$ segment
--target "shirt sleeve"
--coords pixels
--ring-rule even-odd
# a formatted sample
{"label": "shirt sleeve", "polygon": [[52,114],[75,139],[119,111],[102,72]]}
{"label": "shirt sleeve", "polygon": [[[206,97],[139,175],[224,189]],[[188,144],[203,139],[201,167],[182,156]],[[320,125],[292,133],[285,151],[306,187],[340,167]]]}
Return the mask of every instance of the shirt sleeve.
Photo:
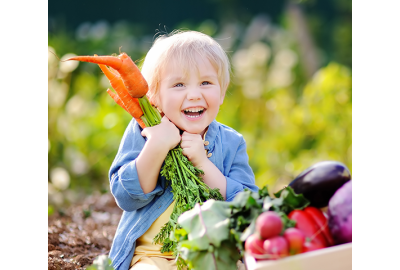
{"label": "shirt sleeve", "polygon": [[243,137],[238,147],[235,155],[234,155],[230,169],[225,177],[227,182],[226,197],[226,201],[232,201],[237,194],[247,188],[255,192],[259,189],[255,184],[255,177],[252,169],[249,164],[249,160],[246,149],[246,144]]}
{"label": "shirt sleeve", "polygon": [[126,211],[133,211],[145,206],[157,195],[161,195],[164,190],[161,184],[161,177],[159,177],[155,189],[151,192],[144,194],[139,181],[136,165],[136,159],[143,148],[146,141],[144,137],[141,134],[141,129],[135,120],[133,118],[127,128],[122,139],[118,152],[112,164],[109,172],[110,186],[111,192],[115,198],[117,205],[122,209]]}

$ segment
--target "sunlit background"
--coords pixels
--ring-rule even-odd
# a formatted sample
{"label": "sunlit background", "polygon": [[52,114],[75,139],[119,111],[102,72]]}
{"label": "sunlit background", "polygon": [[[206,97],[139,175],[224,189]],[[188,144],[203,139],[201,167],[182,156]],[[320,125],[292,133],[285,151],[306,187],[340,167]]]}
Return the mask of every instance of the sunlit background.
{"label": "sunlit background", "polygon": [[100,1],[52,1],[48,3],[49,18],[48,29],[48,170],[49,213],[66,206],[88,193],[109,191],[108,171],[118,149],[120,141],[131,117],[105,93],[110,84],[97,65],[88,63],[60,62],[50,51],[55,53],[61,60],[74,55],[108,55],[126,52],[140,66],[157,32],[169,32],[175,29],[187,29],[200,31],[210,35],[218,41],[228,53],[233,67],[232,81],[216,121],[232,127],[244,135],[251,166],[255,174],[258,187],[268,185],[271,191],[276,191],[291,181],[303,170],[319,161],[334,160],[342,162],[352,171],[352,58],[351,1],[340,0],[276,1],[225,0],[189,1],[131,1],[124,3]]}

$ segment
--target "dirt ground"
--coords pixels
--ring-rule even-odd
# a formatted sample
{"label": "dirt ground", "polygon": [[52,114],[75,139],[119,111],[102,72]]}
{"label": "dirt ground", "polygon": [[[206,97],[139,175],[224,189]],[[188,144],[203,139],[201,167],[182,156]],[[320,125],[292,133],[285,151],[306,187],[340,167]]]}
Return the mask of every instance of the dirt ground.
{"label": "dirt ground", "polygon": [[117,206],[113,197],[110,193],[89,196],[80,203],[71,206],[62,213],[57,212],[48,217],[48,270],[82,270],[91,265],[96,257],[103,254],[108,255],[115,232],[120,218],[122,214],[122,210]]}

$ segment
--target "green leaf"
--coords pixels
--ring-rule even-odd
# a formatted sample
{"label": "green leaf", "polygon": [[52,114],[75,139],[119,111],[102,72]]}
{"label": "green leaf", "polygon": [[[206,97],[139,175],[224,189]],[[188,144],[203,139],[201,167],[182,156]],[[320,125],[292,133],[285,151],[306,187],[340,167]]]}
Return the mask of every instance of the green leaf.
{"label": "green leaf", "polygon": [[198,269],[201,270],[205,269],[210,270],[237,270],[236,264],[237,260],[239,260],[241,256],[235,246],[232,242],[228,240],[224,240],[219,248],[213,248],[206,251],[195,251],[190,252],[186,251],[188,264],[190,268],[194,270]]}
{"label": "green leaf", "polygon": [[178,224],[188,232],[188,240],[181,244],[184,246],[189,246],[194,249],[199,250],[204,250],[208,249],[208,245],[211,244],[217,247],[220,246],[221,241],[229,237],[229,218],[230,212],[229,207],[229,203],[220,201],[208,200],[201,207],[198,203],[193,209],[182,214],[178,219]]}
{"label": "green leaf", "polygon": [[282,212],[278,212],[278,213],[282,219],[283,221],[283,226],[284,224],[282,231],[284,231],[288,228],[293,227],[295,227],[296,221],[292,220],[290,220],[286,214]]}
{"label": "green leaf", "polygon": [[284,187],[284,188],[275,193],[274,194],[275,197],[278,198],[280,197],[282,192],[286,187]]}
{"label": "green leaf", "polygon": [[224,240],[221,244],[220,248],[216,249],[214,253],[217,259],[217,263],[218,269],[229,269],[236,270],[237,268],[236,264],[237,262],[241,257],[241,255],[232,241],[228,240]]}
{"label": "green leaf", "polygon": [[283,205],[283,199],[281,198],[276,198],[266,197],[263,202],[263,210],[265,211],[272,210],[279,211],[281,206]]}
{"label": "green leaf", "polygon": [[269,193],[267,185],[262,188],[258,190],[258,191],[260,198],[262,198],[269,197]]}
{"label": "green leaf", "polygon": [[[188,257],[187,259],[189,263],[188,264],[190,268],[190,269],[197,270],[201,270],[205,269],[210,270],[218,270],[216,263],[215,258],[213,254],[206,251],[198,251],[196,252],[191,252]],[[219,269],[223,269],[225,268],[221,268]]]}
{"label": "green leaf", "polygon": [[241,192],[240,192],[236,195],[231,203],[233,207],[234,207],[238,208],[243,207],[247,204],[248,200],[251,196],[252,191],[246,190]]}
{"label": "green leaf", "polygon": [[253,219],[249,226],[244,230],[240,237],[240,241],[243,242],[245,242],[248,237],[255,232],[255,229],[256,219]]}
{"label": "green leaf", "polygon": [[311,203],[301,194],[296,194],[290,186],[288,186],[274,194],[276,197],[282,199],[282,201],[281,210],[287,213],[295,209],[302,209],[308,206]]}

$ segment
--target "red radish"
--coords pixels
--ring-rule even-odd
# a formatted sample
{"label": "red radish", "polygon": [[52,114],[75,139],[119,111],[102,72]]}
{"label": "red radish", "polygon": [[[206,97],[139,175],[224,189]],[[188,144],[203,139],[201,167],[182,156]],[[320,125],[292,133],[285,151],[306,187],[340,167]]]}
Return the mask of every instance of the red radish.
{"label": "red radish", "polygon": [[256,254],[264,254],[263,244],[264,242],[262,239],[261,240],[257,234],[253,234],[249,236],[245,242],[245,251],[253,255]]}
{"label": "red radish", "polygon": [[290,228],[286,229],[283,235],[287,242],[288,242],[289,248],[289,254],[292,255],[302,253],[303,247],[305,240],[305,236],[303,232],[296,228]]}
{"label": "red radish", "polygon": [[283,227],[283,223],[280,216],[275,212],[271,211],[261,213],[257,218],[256,221],[256,230],[259,234],[262,239],[267,239],[272,237],[277,236],[281,233]]}
{"label": "red radish", "polygon": [[265,254],[267,254],[271,255],[271,259],[277,259],[288,256],[289,254],[289,248],[288,244],[286,240],[283,236],[275,236],[266,240],[265,239],[263,246]]}

